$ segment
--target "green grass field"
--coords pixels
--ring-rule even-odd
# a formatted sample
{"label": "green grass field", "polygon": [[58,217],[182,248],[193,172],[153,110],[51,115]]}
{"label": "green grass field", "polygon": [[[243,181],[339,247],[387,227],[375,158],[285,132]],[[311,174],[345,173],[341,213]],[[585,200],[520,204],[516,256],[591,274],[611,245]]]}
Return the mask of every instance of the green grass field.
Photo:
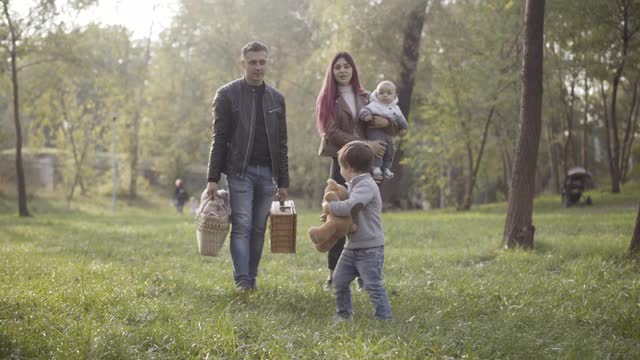
{"label": "green grass field", "polygon": [[422,359],[426,358],[531,359],[640,359],[640,264],[625,257],[635,219],[640,188],[625,188],[621,196],[593,192],[595,206],[563,209],[558,196],[537,198],[533,222],[537,227],[534,252],[500,250],[506,204],[477,207],[466,213],[447,211],[385,213],[383,217],[386,237],[385,279],[395,319],[390,322],[377,322],[365,292],[354,292],[354,321],[333,323],[334,301],[332,294],[322,290],[327,256],[314,250],[305,236],[306,229],[318,221],[317,211],[300,211],[297,255],[271,254],[266,242],[257,292],[239,293],[233,287],[228,241],[220,258],[199,257],[191,216],[178,216],[166,208],[120,206],[118,214],[112,216],[108,198],[94,203],[84,200],[71,211],[55,198],[37,198],[31,202],[32,218],[17,218],[14,202],[0,198],[0,358],[29,359],[227,358],[232,359],[287,358],[304,359]]}

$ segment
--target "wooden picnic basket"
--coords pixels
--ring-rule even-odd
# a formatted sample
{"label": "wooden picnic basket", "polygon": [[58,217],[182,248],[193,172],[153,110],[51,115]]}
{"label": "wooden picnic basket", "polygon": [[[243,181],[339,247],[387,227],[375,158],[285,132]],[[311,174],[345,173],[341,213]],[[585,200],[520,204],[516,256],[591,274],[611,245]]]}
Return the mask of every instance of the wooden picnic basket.
{"label": "wooden picnic basket", "polygon": [[201,203],[195,214],[196,232],[198,247],[200,255],[205,256],[218,256],[229,231],[230,225],[230,208],[228,202],[228,194],[223,190],[219,190],[216,199],[212,201],[209,197],[203,194]]}
{"label": "wooden picnic basket", "polygon": [[294,203],[292,200],[287,200],[282,203],[278,201],[273,201],[270,211],[270,223],[269,227],[270,231],[270,247],[272,253],[296,253],[296,242],[297,216]]}

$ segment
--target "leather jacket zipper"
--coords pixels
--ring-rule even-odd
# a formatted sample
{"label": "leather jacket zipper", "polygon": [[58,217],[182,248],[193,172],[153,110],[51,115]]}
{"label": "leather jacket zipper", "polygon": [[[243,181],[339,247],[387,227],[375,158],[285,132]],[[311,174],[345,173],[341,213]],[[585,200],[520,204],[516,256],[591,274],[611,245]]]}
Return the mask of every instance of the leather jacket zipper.
{"label": "leather jacket zipper", "polygon": [[[264,97],[263,100],[263,114],[265,129],[267,136],[267,141],[271,163],[272,173],[272,179],[275,180],[275,169],[273,163],[274,165],[274,159],[272,158],[273,154],[271,147],[269,132],[268,128],[267,117],[264,111]],[[269,113],[270,114],[274,111],[279,109],[279,108],[274,110],[270,110]]]}
{"label": "leather jacket zipper", "polygon": [[247,148],[244,161],[241,178],[244,178],[245,174],[246,174],[247,164],[249,156],[249,150],[251,146],[253,139],[253,130],[255,119],[256,98],[256,94],[254,93],[253,92],[252,106],[250,131],[249,136],[249,140],[247,143]]}

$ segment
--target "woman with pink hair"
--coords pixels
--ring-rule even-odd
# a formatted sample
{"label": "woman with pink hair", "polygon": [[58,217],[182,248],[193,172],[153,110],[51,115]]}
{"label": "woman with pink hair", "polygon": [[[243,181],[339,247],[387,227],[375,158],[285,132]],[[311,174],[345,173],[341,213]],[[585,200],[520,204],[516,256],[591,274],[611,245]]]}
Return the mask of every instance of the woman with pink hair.
{"label": "woman with pink hair", "polygon": [[[355,140],[365,140],[365,129],[357,119],[359,111],[369,102],[369,93],[361,87],[356,66],[352,56],[343,50],[335,55],[327,69],[324,81],[316,102],[317,122],[317,127],[322,139],[319,151],[319,156],[331,157],[330,178],[345,186],[345,179],[341,176],[337,155],[338,150],[348,143]],[[341,238],[328,253],[328,266],[330,273],[325,284],[326,289],[331,289],[333,273],[345,243],[345,239]],[[381,141],[367,141],[376,157],[381,157],[385,151],[385,143]],[[389,125],[389,121],[381,117],[374,117],[373,121],[376,127],[385,127]]]}

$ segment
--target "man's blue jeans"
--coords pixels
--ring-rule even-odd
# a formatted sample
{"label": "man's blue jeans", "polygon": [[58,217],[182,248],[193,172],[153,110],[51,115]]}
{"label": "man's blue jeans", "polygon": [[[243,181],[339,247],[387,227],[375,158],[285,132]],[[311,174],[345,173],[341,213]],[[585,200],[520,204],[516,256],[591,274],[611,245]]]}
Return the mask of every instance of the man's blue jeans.
{"label": "man's blue jeans", "polygon": [[392,315],[390,305],[382,277],[382,272],[384,260],[384,246],[360,249],[343,249],[333,276],[333,284],[335,288],[336,304],[336,309],[337,315],[347,318],[352,315],[352,299],[350,285],[358,274],[364,283],[364,289],[366,290],[375,309],[375,317],[378,319],[391,319]]}
{"label": "man's blue jeans", "polygon": [[231,222],[232,228],[231,232],[230,247],[234,270],[233,275],[236,286],[252,288],[256,287],[256,279],[258,272],[258,266],[262,255],[266,225],[271,204],[275,194],[276,186],[272,176],[272,170],[270,166],[254,165],[249,165],[244,177],[232,176],[227,177],[229,189],[231,212]]}

